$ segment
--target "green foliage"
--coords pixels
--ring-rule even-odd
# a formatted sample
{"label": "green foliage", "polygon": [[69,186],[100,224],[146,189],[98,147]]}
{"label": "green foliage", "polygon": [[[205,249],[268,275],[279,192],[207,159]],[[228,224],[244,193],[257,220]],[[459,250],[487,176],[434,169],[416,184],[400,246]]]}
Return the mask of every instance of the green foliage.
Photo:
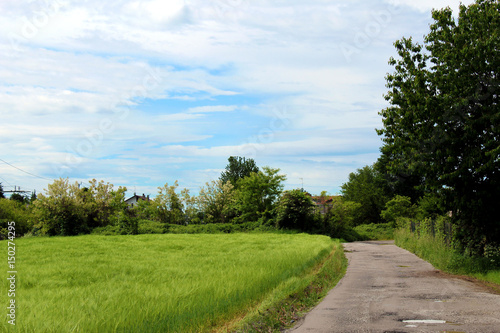
{"label": "green foliage", "polygon": [[444,208],[444,204],[443,200],[440,196],[433,194],[428,193],[423,196],[418,200],[417,209],[417,213],[416,217],[420,220],[427,218],[435,219],[445,214],[447,212]]}
{"label": "green foliage", "polygon": [[390,240],[394,239],[394,227],[392,223],[379,223],[375,224],[369,224],[359,225],[354,227],[354,231],[358,234],[361,239],[359,240]]}
{"label": "green foliage", "polygon": [[397,168],[393,168],[393,164],[391,162],[391,158],[397,158],[397,156],[389,156],[385,154],[382,154],[374,165],[374,167],[384,180],[384,185],[387,197],[390,198],[397,195],[411,197],[412,202],[416,202],[424,193],[422,188],[425,181],[423,177],[415,172],[412,172],[408,167],[404,166]]}
{"label": "green foliage", "polygon": [[131,211],[126,210],[124,211],[120,211],[116,214],[110,219],[111,225],[116,226],[119,231],[119,234],[125,235],[132,234],[134,235],[139,233],[139,218],[135,217]]}
{"label": "green foliage", "polygon": [[361,204],[356,202],[346,200],[343,198],[337,197],[339,198],[334,198],[331,209],[323,216],[325,223],[326,229],[326,233],[332,237],[337,238],[342,238],[341,234],[342,235],[349,229],[355,226],[358,219],[358,213],[361,207]]}
{"label": "green foliage", "polygon": [[244,157],[230,156],[228,160],[229,163],[226,167],[225,171],[221,173],[220,180],[224,183],[231,182],[237,188],[239,180],[244,178],[248,176],[252,173],[260,172],[254,160],[250,158],[249,160]]}
{"label": "green foliage", "polygon": [[472,276],[480,280],[495,284],[497,287],[496,286],[497,291],[500,291],[500,269],[495,269],[497,270],[491,270],[484,273],[476,273],[472,274]]}
{"label": "green foliage", "polygon": [[[22,279],[16,280],[16,296],[24,301],[18,305],[23,320],[16,321],[16,332],[199,332],[214,331],[220,326],[239,318],[272,295],[283,293],[282,289],[300,285],[303,278],[328,257],[335,245],[331,238],[323,236],[274,234],[255,234],[205,235],[167,235],[97,236],[26,238],[16,240],[16,245],[23,251],[18,251],[16,261],[22,262],[23,272]],[[9,287],[7,279],[2,279],[0,292],[6,296]],[[4,320],[0,325],[0,331],[9,332],[9,324]],[[8,271],[6,259],[2,264],[2,271]],[[2,241],[2,251],[6,253],[7,242]]]}
{"label": "green foliage", "polygon": [[176,192],[178,187],[178,183],[176,180],[173,185],[169,186],[167,182],[163,187],[158,187],[159,192],[153,201],[153,204],[155,209],[156,219],[161,222],[171,224],[184,224],[185,220],[183,212],[184,206],[180,197]]}
{"label": "green foliage", "polygon": [[166,225],[164,231],[165,233],[180,234],[197,234],[201,233],[206,234],[237,233],[254,232],[260,232],[275,231],[274,227],[263,225],[259,222],[246,222],[237,224],[233,223],[219,223],[201,224],[179,225]]}
{"label": "green foliage", "polygon": [[37,197],[36,192],[32,192],[31,196],[30,197],[29,202],[32,203],[36,200],[37,200]]}
{"label": "green foliage", "polygon": [[25,196],[18,193],[12,193],[10,197],[10,200],[18,201],[19,203],[24,204],[28,203],[29,201],[28,197]]}
{"label": "green foliage", "polygon": [[286,176],[278,174],[280,170],[268,167],[264,167],[262,171],[252,173],[248,176],[238,181],[237,202],[237,208],[241,215],[238,221],[257,221],[261,219],[267,220],[271,218],[277,201],[284,187],[283,183],[286,179]]}
{"label": "green foliage", "polygon": [[405,228],[399,229],[394,232],[396,245],[406,249],[414,253],[425,260],[430,262],[435,267],[450,273],[470,275],[475,274],[487,275],[491,271],[497,271],[500,266],[500,247],[496,249],[490,257],[480,256],[472,256],[464,253],[458,248],[448,245],[442,235],[431,233],[429,228],[416,232],[412,232],[408,226]]}
{"label": "green foliage", "polygon": [[127,209],[131,211],[133,215],[142,220],[158,220],[157,206],[154,200],[138,200],[136,204],[132,207],[128,207]]}
{"label": "green foliage", "polygon": [[39,222],[36,226],[43,234],[52,235],[76,235],[89,232],[96,227],[103,227],[109,224],[110,218],[115,214],[125,209],[124,196],[126,188],[119,187],[115,192],[112,184],[91,180],[89,188],[80,188],[78,183],[70,184],[68,179],[59,179],[48,185],[48,189],[45,190],[45,194],[40,194],[38,199],[33,204],[36,217]]}
{"label": "green foliage", "polygon": [[386,203],[385,209],[381,213],[381,217],[390,224],[394,227],[396,226],[396,222],[398,218],[411,218],[415,216],[416,212],[416,206],[412,205],[410,197],[401,196],[397,195]]}
{"label": "green foliage", "polygon": [[372,166],[366,166],[350,174],[348,182],[341,186],[342,191],[342,195],[345,200],[359,203],[360,205],[357,217],[353,224],[360,224],[377,223],[382,222],[380,214],[388,199],[386,195],[387,191],[386,186],[386,182],[382,174],[381,174]]}
{"label": "green foliage", "polygon": [[161,234],[165,233],[166,229],[167,226],[161,222],[142,219],[141,218],[138,222],[138,233],[141,234]]}
{"label": "green foliage", "polygon": [[312,221],[313,223],[314,204],[310,196],[306,195],[302,190],[293,190],[291,191],[285,191],[281,196],[277,205],[276,224],[277,228],[294,229],[304,231],[309,231],[313,228]]}
{"label": "green foliage", "polygon": [[229,180],[224,184],[220,179],[206,184],[206,186],[201,188],[198,197],[198,205],[203,214],[203,223],[227,223],[234,217],[236,210],[236,193],[232,184]]}
{"label": "green foliage", "polygon": [[500,195],[500,112],[498,98],[500,91],[498,72],[500,65],[500,3],[496,0],[477,0],[473,5],[461,6],[458,20],[454,19],[450,8],[433,11],[434,22],[430,27],[430,32],[425,38],[425,47],[413,42],[411,38],[403,38],[395,43],[399,59],[391,58],[390,63],[396,70],[387,76],[387,86],[389,90],[386,97],[391,106],[381,111],[384,128],[377,131],[383,137],[384,145],[381,150],[387,164],[387,171],[395,175],[404,170],[426,181],[419,186],[423,190],[443,196],[447,209],[453,212],[453,223],[459,226],[457,236],[463,251],[480,254],[487,245],[500,239],[500,205],[496,202]]}
{"label": "green foliage", "polygon": [[181,200],[184,208],[184,212],[185,220],[189,223],[200,223],[203,214],[200,212],[198,204],[198,198],[195,196],[191,196],[189,189],[182,189],[181,192]]}
{"label": "green foliage", "polygon": [[33,226],[34,217],[31,211],[31,207],[27,207],[27,206],[15,200],[9,200],[4,198],[0,200],[0,240],[5,239],[8,234],[8,230],[7,229],[8,225],[7,223],[12,221],[16,223],[16,237],[20,236],[30,231]]}
{"label": "green foliage", "polygon": [[335,286],[344,275],[347,267],[347,261],[341,244],[338,240],[334,240],[334,248],[332,252],[325,262],[320,264],[320,268],[315,268],[304,276],[290,281],[286,284],[282,285],[276,290],[258,307],[244,318],[243,321],[229,331],[236,332],[282,332],[284,328],[290,327],[294,326],[301,317],[321,301],[326,294]]}
{"label": "green foliage", "polygon": [[0,183],[0,199],[1,199],[5,198],[3,188],[2,183]]}

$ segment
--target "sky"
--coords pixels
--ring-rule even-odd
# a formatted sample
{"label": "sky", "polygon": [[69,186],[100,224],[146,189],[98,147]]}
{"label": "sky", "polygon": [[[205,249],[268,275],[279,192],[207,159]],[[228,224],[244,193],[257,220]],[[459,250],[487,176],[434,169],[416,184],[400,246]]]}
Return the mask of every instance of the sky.
{"label": "sky", "polygon": [[42,193],[54,179],[65,178],[85,185],[92,178],[128,188],[127,195],[144,194],[156,195],[158,187],[178,181],[180,188],[188,188],[195,194],[206,182],[217,179],[225,168],[229,155],[253,158],[259,167],[279,168],[287,177],[285,189],[303,188],[314,195],[324,191],[337,195],[351,172],[377,161],[381,142],[374,129],[382,127],[378,112],[389,105],[384,99],[386,74],[392,71],[388,59],[396,54],[393,43],[404,36],[421,41],[430,28],[432,8],[451,7],[456,15],[460,1],[451,0],[301,0],[77,0],[0,0],[0,180],[5,190],[20,189]]}

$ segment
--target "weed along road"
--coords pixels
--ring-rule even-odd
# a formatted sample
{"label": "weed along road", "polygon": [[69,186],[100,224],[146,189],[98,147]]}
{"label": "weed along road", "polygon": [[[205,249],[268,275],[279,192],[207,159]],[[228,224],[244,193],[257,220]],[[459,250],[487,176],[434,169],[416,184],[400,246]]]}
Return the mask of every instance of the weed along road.
{"label": "weed along road", "polygon": [[291,333],[314,332],[475,332],[487,333],[500,332],[500,295],[496,295],[481,286],[459,278],[447,275],[435,269],[428,263],[407,251],[394,245],[392,241],[371,241],[344,244],[349,263],[346,274],[336,287],[330,291],[324,300],[293,328],[287,331]]}

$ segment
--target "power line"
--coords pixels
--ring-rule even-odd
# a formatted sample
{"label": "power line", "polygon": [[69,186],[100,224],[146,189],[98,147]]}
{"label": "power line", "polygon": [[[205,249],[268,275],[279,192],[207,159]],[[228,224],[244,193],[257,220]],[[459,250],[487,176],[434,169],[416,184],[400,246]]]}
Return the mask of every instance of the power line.
{"label": "power line", "polygon": [[6,180],[2,177],[0,175],[0,179],[1,179],[5,182],[11,187],[13,187],[13,185],[12,185]]}
{"label": "power line", "polygon": [[6,164],[22,172],[32,176],[38,178],[51,181],[49,180],[52,180],[38,175],[36,175],[34,174],[21,169],[7,162],[2,159],[0,159],[0,161],[1,161]]}

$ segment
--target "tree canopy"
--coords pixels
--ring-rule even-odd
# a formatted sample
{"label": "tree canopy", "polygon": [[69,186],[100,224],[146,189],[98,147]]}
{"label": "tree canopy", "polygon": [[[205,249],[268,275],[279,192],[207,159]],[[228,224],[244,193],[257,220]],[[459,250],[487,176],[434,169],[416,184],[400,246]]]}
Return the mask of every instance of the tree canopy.
{"label": "tree canopy", "polygon": [[283,183],[287,176],[278,174],[280,170],[268,167],[263,167],[263,171],[253,172],[248,176],[239,180],[238,182],[237,201],[238,209],[241,214],[241,219],[249,221],[255,221],[261,218],[268,219],[273,212],[276,203],[284,187]]}
{"label": "tree canopy", "polygon": [[450,8],[432,11],[433,23],[423,45],[416,43],[409,37],[394,42],[399,58],[391,58],[389,63],[395,68],[386,78],[389,90],[385,97],[391,105],[379,113],[383,118],[383,128],[377,131],[382,136],[384,144],[381,151],[389,173],[396,174],[404,173],[419,177],[425,181],[418,186],[424,193],[433,192],[445,196],[447,208],[453,212],[453,220],[459,227],[463,246],[475,253],[487,244],[497,242],[500,237],[500,207],[496,201],[500,196],[500,113],[498,96],[500,88],[498,73],[500,66],[500,2],[496,0],[479,0],[468,6],[461,5],[458,20],[454,19]]}
{"label": "tree canopy", "polygon": [[237,189],[238,180],[242,179],[248,176],[252,173],[258,173],[259,169],[253,159],[246,159],[245,157],[233,156],[228,157],[228,164],[225,170],[221,173],[220,180],[224,183],[230,181]]}
{"label": "tree canopy", "polygon": [[349,174],[349,180],[341,186],[343,198],[347,201],[357,202],[361,205],[354,224],[380,223],[382,220],[380,216],[381,211],[383,210],[388,199],[386,195],[386,182],[382,174],[377,171],[374,166],[366,166],[354,172]]}

